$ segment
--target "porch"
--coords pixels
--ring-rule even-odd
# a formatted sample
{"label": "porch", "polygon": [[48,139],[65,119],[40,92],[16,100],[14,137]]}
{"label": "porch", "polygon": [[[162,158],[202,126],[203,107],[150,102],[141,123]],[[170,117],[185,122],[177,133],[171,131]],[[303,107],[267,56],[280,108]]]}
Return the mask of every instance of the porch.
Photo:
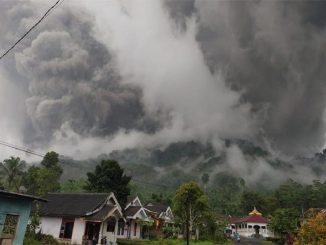
{"label": "porch", "polygon": [[119,231],[118,232],[118,228],[119,220],[123,219],[122,214],[118,208],[110,206],[106,206],[94,215],[90,216],[85,219],[85,232],[83,238],[83,245],[94,245],[105,244],[112,245],[116,244],[117,235]]}

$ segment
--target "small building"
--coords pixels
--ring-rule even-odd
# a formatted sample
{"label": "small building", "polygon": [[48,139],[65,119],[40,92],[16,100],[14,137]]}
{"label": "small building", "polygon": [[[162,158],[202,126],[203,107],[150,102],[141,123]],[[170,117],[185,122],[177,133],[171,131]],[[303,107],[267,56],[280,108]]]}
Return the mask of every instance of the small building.
{"label": "small building", "polygon": [[124,216],[127,222],[126,223],[126,232],[123,234],[118,234],[119,238],[139,239],[148,238],[150,234],[149,233],[149,226],[152,222],[152,221],[148,216],[138,196],[135,197],[129,198],[128,197],[128,202],[125,208],[124,212]]}
{"label": "small building", "polygon": [[242,236],[249,237],[255,236],[272,237],[275,235],[269,230],[268,225],[268,219],[264,217],[263,216],[260,212],[259,213],[255,207],[254,210],[250,212],[248,216],[241,218],[234,218],[230,217],[229,222],[228,229],[232,230],[232,233],[237,233]]}
{"label": "small building", "polygon": [[112,193],[49,193],[44,197],[50,201],[43,205],[40,210],[41,222],[40,229],[42,233],[51,235],[61,242],[73,244],[92,244],[94,243],[101,244],[102,239],[106,240],[107,244],[116,244],[116,239],[119,233],[119,224],[124,221],[122,210],[114,194]]}
{"label": "small building", "polygon": [[36,201],[46,202],[47,200],[33,196],[16,193],[0,190],[0,245],[19,245],[23,244],[24,237],[30,214],[32,206],[33,201],[38,200]]}
{"label": "small building", "polygon": [[166,205],[159,203],[147,203],[144,207],[144,208],[148,215],[153,221],[153,223],[151,231],[151,236],[155,237],[162,236],[163,236],[163,228],[167,226],[172,226],[174,223],[174,219],[173,214],[171,208],[167,205]]}

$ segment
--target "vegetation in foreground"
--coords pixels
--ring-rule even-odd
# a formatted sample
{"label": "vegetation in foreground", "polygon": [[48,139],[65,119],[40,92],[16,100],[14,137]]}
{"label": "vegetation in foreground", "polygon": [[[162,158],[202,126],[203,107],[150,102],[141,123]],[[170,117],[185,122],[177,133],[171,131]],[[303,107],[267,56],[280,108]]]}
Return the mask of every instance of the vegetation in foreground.
{"label": "vegetation in foreground", "polygon": [[[200,182],[189,181],[180,186],[178,190],[157,192],[146,198],[142,198],[143,193],[134,192],[141,189],[134,188],[131,177],[125,174],[124,170],[115,160],[102,160],[93,172],[89,172],[85,179],[69,180],[62,183],[63,167],[56,152],[48,152],[39,165],[27,166],[22,159],[14,157],[4,160],[0,165],[1,188],[11,191],[20,191],[22,187],[29,194],[41,196],[48,192],[72,191],[77,192],[89,191],[100,192],[115,192],[123,204],[129,194],[138,194],[145,202],[150,201],[161,202],[172,206],[176,217],[176,222],[181,234],[186,234],[185,218],[188,216],[191,234],[202,240],[210,241],[214,243],[223,241],[223,230],[225,226],[225,217],[232,216],[245,216],[254,206],[271,220],[270,226],[277,235],[285,241],[287,234],[298,234],[298,238],[308,244],[325,243],[326,229],[319,229],[317,234],[312,228],[317,221],[317,227],[322,227],[319,215],[319,221],[309,220],[309,226],[300,224],[303,212],[312,207],[323,207],[326,200],[326,182],[321,182],[317,180],[310,184],[303,184],[290,180],[280,185],[277,189],[268,191],[253,189],[247,186],[244,180],[221,174],[220,179],[210,180],[210,174],[201,175]],[[43,244],[45,238],[27,236],[24,243],[31,244],[37,244],[37,240]],[[193,211],[185,213],[191,205]],[[164,240],[169,243],[175,240]]]}
{"label": "vegetation in foreground", "polygon": [[[118,245],[184,245],[185,243],[185,241],[184,240],[174,239],[170,239],[150,240],[132,240],[122,239],[118,239]],[[234,244],[230,241],[228,241],[217,243],[219,242],[205,241],[191,241],[191,244],[202,245],[229,245]]]}

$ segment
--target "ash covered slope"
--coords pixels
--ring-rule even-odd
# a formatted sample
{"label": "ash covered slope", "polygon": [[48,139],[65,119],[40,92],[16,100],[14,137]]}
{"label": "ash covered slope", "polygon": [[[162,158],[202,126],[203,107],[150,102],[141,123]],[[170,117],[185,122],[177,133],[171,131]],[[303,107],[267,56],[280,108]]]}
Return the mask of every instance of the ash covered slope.
{"label": "ash covered slope", "polygon": [[319,153],[310,158],[298,158],[283,160],[274,157],[267,151],[247,141],[239,140],[229,140],[225,142],[225,148],[221,151],[217,152],[210,144],[203,144],[195,142],[184,142],[174,143],[165,148],[159,149],[132,149],[120,151],[115,151],[108,155],[103,155],[96,159],[85,161],[78,161],[68,160],[63,163],[65,168],[64,179],[74,177],[76,178],[83,177],[87,171],[92,171],[97,163],[102,159],[107,158],[117,160],[125,169],[127,174],[133,176],[135,183],[141,186],[143,181],[147,188],[150,183],[155,190],[156,185],[161,185],[166,186],[166,190],[172,190],[177,187],[185,181],[194,180],[201,182],[203,174],[209,174],[209,181],[208,185],[213,187],[223,185],[223,180],[232,181],[237,184],[240,179],[245,181],[246,185],[260,189],[269,189],[277,187],[290,178],[302,183],[308,183],[316,179],[324,180],[326,176],[326,159],[325,154]]}

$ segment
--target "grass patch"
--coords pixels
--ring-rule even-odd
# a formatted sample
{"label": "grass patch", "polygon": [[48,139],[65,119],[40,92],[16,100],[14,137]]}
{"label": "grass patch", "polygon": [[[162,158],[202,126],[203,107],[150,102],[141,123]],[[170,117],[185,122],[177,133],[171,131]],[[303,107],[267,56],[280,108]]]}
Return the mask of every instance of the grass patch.
{"label": "grass patch", "polygon": [[[171,239],[150,240],[134,240],[122,239],[118,239],[117,241],[118,245],[185,245],[186,243],[187,242],[183,240]],[[234,244],[230,241],[218,243],[218,242],[205,241],[201,241],[195,242],[197,241],[191,241],[190,244],[193,245],[229,245]]]}
{"label": "grass patch", "polygon": [[263,241],[263,245],[274,245],[277,244],[270,241]]}

